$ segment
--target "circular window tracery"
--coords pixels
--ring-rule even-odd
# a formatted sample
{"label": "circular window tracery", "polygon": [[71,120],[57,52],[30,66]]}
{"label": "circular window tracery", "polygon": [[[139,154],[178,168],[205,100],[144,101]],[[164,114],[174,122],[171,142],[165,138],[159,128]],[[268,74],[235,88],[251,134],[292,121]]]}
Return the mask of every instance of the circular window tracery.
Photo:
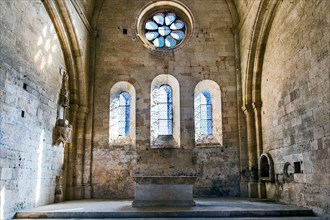
{"label": "circular window tracery", "polygon": [[178,48],[184,45],[192,35],[194,26],[194,20],[192,15],[189,9],[185,5],[180,2],[176,0],[168,1],[158,0],[154,0],[146,5],[142,10],[137,18],[137,34],[147,48],[152,50],[163,51],[170,51]]}
{"label": "circular window tracery", "polygon": [[166,48],[170,49],[176,47],[184,39],[185,35],[185,24],[176,14],[172,12],[168,12],[164,11],[165,12],[158,12],[154,14],[146,21],[145,26],[145,36],[147,40],[151,43],[157,48]]}

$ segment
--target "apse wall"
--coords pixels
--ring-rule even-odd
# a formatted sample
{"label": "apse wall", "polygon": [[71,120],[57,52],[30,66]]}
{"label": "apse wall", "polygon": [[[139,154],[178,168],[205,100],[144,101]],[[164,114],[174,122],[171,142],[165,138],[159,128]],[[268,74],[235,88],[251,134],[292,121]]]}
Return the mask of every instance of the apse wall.
{"label": "apse wall", "polygon": [[42,2],[38,0],[28,1],[6,1],[0,1],[0,122],[0,219],[11,219],[16,211],[54,202],[55,184],[55,177],[61,173],[63,158],[63,147],[52,145],[52,135],[56,120],[57,105],[62,79],[60,71],[65,65],[60,44],[51,21]]}
{"label": "apse wall", "polygon": [[[235,71],[235,45],[233,31],[233,25],[226,1],[211,0],[206,4],[203,0],[189,1],[182,1],[190,10],[193,16],[195,24],[191,38],[180,48],[167,52],[153,51],[145,47],[137,35],[136,24],[139,14],[149,1],[144,0],[132,1],[127,4],[120,0],[108,0],[103,2],[102,7],[96,5],[100,10],[93,13],[98,17],[95,28],[96,32],[95,37],[95,82],[93,138],[92,185],[94,198],[117,198],[134,197],[134,182],[132,177],[136,175],[197,175],[197,181],[194,187],[195,195],[215,196],[239,196],[239,159],[236,80]],[[173,76],[179,83],[179,99],[180,108],[174,110],[179,112],[179,134],[175,133],[179,138],[180,145],[173,148],[151,148],[150,143],[150,127],[151,85],[153,80],[162,74]],[[204,79],[212,80],[218,84],[221,90],[221,103],[213,103],[221,107],[222,115],[222,144],[195,144],[194,133],[194,90],[196,85]],[[132,144],[109,144],[109,123],[110,91],[113,85],[121,80],[132,84],[136,92],[136,142]]]}
{"label": "apse wall", "polygon": [[[330,131],[329,102],[330,98],[329,65],[329,20],[327,20],[329,5],[327,1],[282,1],[279,5],[273,22],[267,42],[262,73],[261,89],[263,106],[262,111],[262,125],[264,152],[270,153],[274,159],[275,171],[277,175],[277,182],[273,184],[267,184],[267,196],[284,202],[308,207],[313,209],[318,214],[329,215],[330,171]],[[290,163],[288,174],[292,173],[293,178],[283,178],[284,166],[286,162]]]}

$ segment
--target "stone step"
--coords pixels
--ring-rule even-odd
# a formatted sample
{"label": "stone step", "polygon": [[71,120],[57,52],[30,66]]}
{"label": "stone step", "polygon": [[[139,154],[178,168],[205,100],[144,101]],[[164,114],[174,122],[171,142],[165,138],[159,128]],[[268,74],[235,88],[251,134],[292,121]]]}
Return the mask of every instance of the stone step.
{"label": "stone step", "polygon": [[16,213],[15,218],[100,218],[251,218],[286,217],[312,217],[314,216],[313,212],[309,209],[299,207],[290,205],[286,205],[267,201],[266,200],[236,199],[195,199],[196,206],[191,208],[173,207],[136,208],[131,206],[132,201],[124,200],[119,201],[103,200],[85,200],[71,201],[43,206],[29,210]]}
{"label": "stone step", "polygon": [[252,217],[286,217],[290,216],[294,217],[301,216],[313,216],[313,213],[310,211],[294,210],[290,211],[284,210],[280,210],[276,211],[194,211],[180,212],[176,211],[170,212],[149,212],[151,211],[143,212],[144,211],[136,212],[49,212],[45,213],[35,212],[20,212],[16,214],[15,218],[19,219],[30,218],[94,218],[190,218],[194,217],[201,218],[230,218],[245,217],[243,218]]}

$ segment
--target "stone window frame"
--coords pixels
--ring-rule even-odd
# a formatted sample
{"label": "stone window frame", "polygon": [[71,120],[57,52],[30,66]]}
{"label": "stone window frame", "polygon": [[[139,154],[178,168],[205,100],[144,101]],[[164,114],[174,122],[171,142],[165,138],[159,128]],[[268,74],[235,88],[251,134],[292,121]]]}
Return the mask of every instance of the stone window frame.
{"label": "stone window frame", "polygon": [[[266,182],[272,182],[275,180],[274,175],[274,163],[272,157],[269,153],[262,153],[259,158],[258,165],[258,175],[261,181]],[[267,173],[266,175],[262,175],[265,173]],[[268,168],[267,169],[267,170],[264,169]],[[268,166],[265,166],[266,165]]]}
{"label": "stone window frame", "polygon": [[[206,146],[215,145],[223,145],[223,141],[222,110],[222,95],[220,86],[214,81],[212,80],[202,80],[202,81],[198,83],[195,87],[194,92],[194,104],[195,102],[195,98],[201,93],[205,91],[207,91],[211,94],[212,110],[212,128],[213,126],[212,134],[208,135],[200,135],[198,137],[195,131],[195,144],[198,146],[208,145]],[[194,129],[196,129],[195,126],[195,116],[194,119]],[[194,109],[194,115],[195,113],[195,107]]]}
{"label": "stone window frame", "polygon": [[[150,107],[150,148],[180,148],[180,140],[181,136],[180,131],[180,86],[178,80],[173,76],[169,74],[160,74],[154,78],[151,84],[151,89],[150,98],[151,102]],[[156,104],[153,91],[165,84],[168,85],[172,88],[172,127],[172,135],[167,135],[165,136],[157,134],[158,127],[157,120],[152,117],[153,113],[153,108]]]}
{"label": "stone window frame", "polygon": [[[137,18],[136,25],[136,31],[137,35],[147,48],[152,50],[161,51],[171,51],[180,48],[192,37],[194,28],[194,24],[195,22],[192,13],[187,6],[180,2],[175,0],[170,1],[166,1],[154,1],[147,4],[143,7],[139,14]],[[185,36],[183,40],[176,46],[172,48],[158,48],[153,45],[145,36],[145,24],[148,18],[149,18],[154,14],[158,12],[162,12],[163,11],[170,11],[176,14],[185,24]]]}
{"label": "stone window frame", "polygon": [[[110,146],[118,146],[131,145],[135,145],[136,141],[136,92],[134,86],[128,82],[124,81],[122,81],[115,83],[111,88],[110,93],[109,114],[109,142]],[[130,114],[129,131],[129,135],[127,136],[112,136],[111,125],[112,121],[111,120],[111,104],[115,98],[119,96],[122,92],[127,92],[130,96]]]}

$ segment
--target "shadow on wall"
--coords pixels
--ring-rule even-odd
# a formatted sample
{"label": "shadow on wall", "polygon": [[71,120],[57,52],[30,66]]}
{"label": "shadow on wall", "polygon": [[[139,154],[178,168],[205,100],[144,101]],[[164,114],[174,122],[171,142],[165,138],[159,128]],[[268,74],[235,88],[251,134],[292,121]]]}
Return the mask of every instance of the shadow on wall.
{"label": "shadow on wall", "polygon": [[229,178],[225,180],[221,179],[216,179],[212,180],[211,195],[215,195],[220,197],[223,196],[230,196],[230,187],[232,187],[232,182],[237,181],[235,178],[230,178],[229,176]]}

